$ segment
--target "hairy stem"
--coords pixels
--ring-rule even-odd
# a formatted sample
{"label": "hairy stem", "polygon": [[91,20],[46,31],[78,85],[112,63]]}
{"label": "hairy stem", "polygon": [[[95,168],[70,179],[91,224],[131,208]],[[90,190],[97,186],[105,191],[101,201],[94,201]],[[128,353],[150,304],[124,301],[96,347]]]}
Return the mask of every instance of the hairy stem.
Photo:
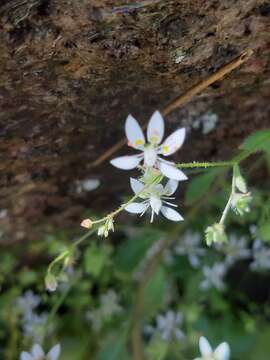
{"label": "hairy stem", "polygon": [[199,162],[193,161],[195,162],[185,163],[178,163],[175,165],[179,168],[185,169],[190,168],[202,168],[219,167],[228,167],[233,166],[235,165],[235,161],[228,161],[210,162]]}

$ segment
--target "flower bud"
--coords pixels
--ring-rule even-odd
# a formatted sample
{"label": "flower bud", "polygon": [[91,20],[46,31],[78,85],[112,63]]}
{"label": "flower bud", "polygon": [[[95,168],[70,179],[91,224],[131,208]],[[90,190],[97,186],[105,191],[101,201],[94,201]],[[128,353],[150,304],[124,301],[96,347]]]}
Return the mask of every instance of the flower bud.
{"label": "flower bud", "polygon": [[55,276],[53,274],[49,273],[48,273],[45,278],[45,282],[46,288],[48,291],[53,292],[57,289],[58,285],[58,283]]}
{"label": "flower bud", "polygon": [[245,193],[247,192],[247,188],[245,180],[242,175],[241,176],[240,170],[238,165],[237,164],[234,168],[234,176],[233,174],[235,181],[235,185],[238,190],[243,193]]}
{"label": "flower bud", "polygon": [[98,228],[98,233],[97,231],[98,236],[104,236],[106,238],[108,237],[109,231],[107,226],[105,225],[107,224],[103,225]]}
{"label": "flower bud", "polygon": [[207,227],[205,234],[206,243],[209,247],[212,243],[222,243],[227,241],[227,237],[225,231],[224,225],[219,223],[216,223],[211,226]]}
{"label": "flower bud", "polygon": [[252,197],[250,193],[240,194],[242,193],[235,193],[232,198],[231,205],[232,208],[238,215],[243,216],[244,214],[245,213],[250,211],[250,202],[252,201]]}
{"label": "flower bud", "polygon": [[98,236],[104,236],[105,238],[108,237],[110,231],[114,231],[114,221],[112,217],[108,217],[104,225],[103,225],[98,228],[98,233],[97,231]]}
{"label": "flower bud", "polygon": [[89,219],[84,219],[81,223],[80,225],[85,228],[90,229],[92,226],[92,221]]}

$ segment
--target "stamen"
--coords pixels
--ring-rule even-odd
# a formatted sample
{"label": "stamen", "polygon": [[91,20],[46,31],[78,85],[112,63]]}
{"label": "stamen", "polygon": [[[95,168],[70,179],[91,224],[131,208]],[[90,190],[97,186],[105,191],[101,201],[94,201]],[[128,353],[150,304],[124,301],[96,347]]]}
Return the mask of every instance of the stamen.
{"label": "stamen", "polygon": [[154,219],[154,212],[152,208],[151,216],[150,223],[152,223]]}
{"label": "stamen", "polygon": [[135,145],[142,145],[143,143],[142,139],[138,139],[135,141]]}
{"label": "stamen", "polygon": [[174,207],[178,207],[178,205],[165,201],[163,202]]}
{"label": "stamen", "polygon": [[167,145],[163,145],[162,148],[162,150],[164,154],[169,152],[169,147]]}

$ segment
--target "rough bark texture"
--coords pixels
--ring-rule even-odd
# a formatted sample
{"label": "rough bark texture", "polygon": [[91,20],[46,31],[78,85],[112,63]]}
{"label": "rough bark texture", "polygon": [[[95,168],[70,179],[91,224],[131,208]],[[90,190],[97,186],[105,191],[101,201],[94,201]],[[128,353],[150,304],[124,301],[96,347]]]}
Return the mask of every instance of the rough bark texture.
{"label": "rough bark texture", "polygon": [[[85,208],[108,209],[120,201],[121,192],[128,192],[128,173],[123,173],[106,164],[96,168],[90,167],[94,160],[123,136],[123,124],[128,113],[132,113],[140,122],[145,122],[154,110],[164,107],[168,101],[175,97],[247,48],[254,49],[254,55],[246,64],[196,98],[191,103],[167,117],[167,131],[183,125],[188,128],[188,139],[183,150],[175,156],[175,160],[229,159],[245,136],[253,131],[270,126],[269,80],[270,66],[270,6],[267,1],[253,0],[201,0],[143,1],[135,4],[130,1],[82,0],[2,0],[0,7],[1,22],[0,37],[0,153],[1,189],[0,198],[2,243],[36,237],[48,224],[68,228],[78,224]],[[77,194],[76,181],[92,177],[101,179],[102,187],[95,192]],[[201,128],[194,127],[206,112],[213,112],[218,118],[217,127],[207,135],[202,134]],[[118,8],[124,4],[130,5]]]}

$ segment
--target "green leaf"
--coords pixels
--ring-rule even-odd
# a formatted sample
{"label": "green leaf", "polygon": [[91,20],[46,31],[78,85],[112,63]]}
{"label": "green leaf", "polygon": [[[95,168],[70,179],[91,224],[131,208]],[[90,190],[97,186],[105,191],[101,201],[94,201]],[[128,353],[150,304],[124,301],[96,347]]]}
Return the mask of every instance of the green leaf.
{"label": "green leaf", "polygon": [[220,170],[218,169],[212,169],[212,170],[208,172],[201,175],[196,176],[189,184],[185,197],[185,204],[190,205],[201,198],[206,194]]}
{"label": "green leaf", "polygon": [[270,130],[261,130],[254,133],[247,137],[240,147],[241,149],[254,152],[261,151],[265,151],[269,153],[270,149]]}
{"label": "green leaf", "polygon": [[270,242],[270,222],[268,221],[269,222],[265,222],[259,225],[259,234],[262,239],[263,240],[269,242]]}
{"label": "green leaf", "polygon": [[161,308],[164,303],[166,292],[166,278],[164,270],[161,266],[156,271],[154,275],[147,285],[144,290],[144,306],[145,312],[149,316],[150,316],[156,312],[159,308]]}
{"label": "green leaf", "polygon": [[87,249],[84,255],[84,267],[86,272],[96,277],[98,277],[100,274],[103,268],[106,263],[111,251],[110,247],[106,246],[99,247],[95,244],[97,243],[92,243]]}
{"label": "green leaf", "polygon": [[124,273],[129,273],[133,271],[138,265],[140,263],[149,247],[153,244],[154,241],[157,241],[161,234],[157,231],[146,232],[137,236],[129,239],[122,244],[118,250],[114,261],[115,265],[117,271]]}
{"label": "green leaf", "polygon": [[124,326],[122,329],[118,329],[116,336],[110,336],[104,344],[98,356],[98,360],[128,360],[129,357],[128,357],[126,349],[127,334],[127,330],[128,328]]}
{"label": "green leaf", "polygon": [[160,337],[156,336],[151,340],[151,341],[147,349],[148,359],[151,360],[160,360],[164,359],[168,351],[169,345],[169,343],[162,340]]}

